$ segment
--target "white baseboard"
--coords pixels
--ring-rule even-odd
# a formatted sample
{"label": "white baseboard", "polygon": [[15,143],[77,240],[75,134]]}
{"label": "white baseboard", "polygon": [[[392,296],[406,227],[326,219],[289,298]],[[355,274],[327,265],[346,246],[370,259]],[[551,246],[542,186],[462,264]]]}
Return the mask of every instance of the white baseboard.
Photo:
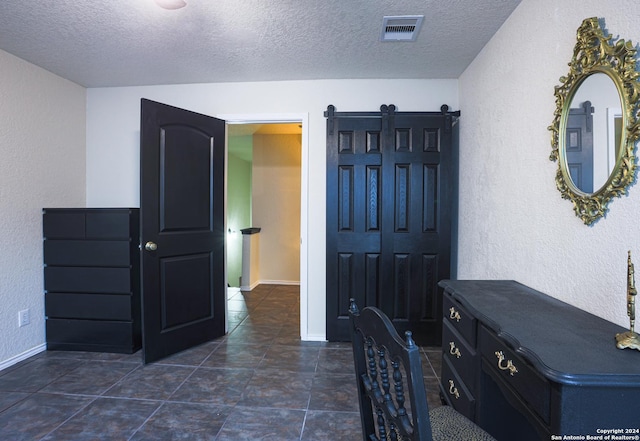
{"label": "white baseboard", "polygon": [[8,359],[4,361],[0,362],[0,371],[16,364],[20,362],[41,352],[46,351],[47,347],[45,342],[42,344],[37,346],[29,350]]}
{"label": "white baseboard", "polygon": [[252,284],[247,286],[248,285],[241,285],[240,288],[241,291],[250,291],[252,290],[262,282],[259,281],[257,281]]}
{"label": "white baseboard", "polygon": [[326,338],[327,337],[323,334],[308,334],[301,339],[304,341],[327,341]]}
{"label": "white baseboard", "polygon": [[251,291],[257,286],[261,284],[268,285],[285,285],[300,286],[300,281],[273,280],[259,280],[248,286],[245,285],[241,285],[240,288],[241,291]]}
{"label": "white baseboard", "polygon": [[300,281],[296,281],[276,280],[262,280],[258,283],[261,284],[267,284],[272,285],[270,284],[283,285],[300,285]]}

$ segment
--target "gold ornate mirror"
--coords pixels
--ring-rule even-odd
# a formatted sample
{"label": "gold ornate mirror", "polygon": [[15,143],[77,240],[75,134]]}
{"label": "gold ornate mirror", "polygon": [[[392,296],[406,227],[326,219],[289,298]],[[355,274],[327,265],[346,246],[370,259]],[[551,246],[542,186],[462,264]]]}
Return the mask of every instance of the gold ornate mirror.
{"label": "gold ornate mirror", "polygon": [[555,87],[556,106],[553,123],[549,128],[552,132],[552,151],[549,159],[558,162],[556,185],[563,198],[572,200],[576,214],[585,224],[590,225],[604,215],[612,198],[621,196],[635,180],[636,158],[634,153],[636,142],[640,136],[639,111],[640,101],[638,95],[640,91],[639,74],[636,68],[636,50],[630,41],[618,40],[614,42],[611,35],[605,34],[597,18],[585,19],[577,31],[577,39],[568,75],[560,78],[560,85]]}

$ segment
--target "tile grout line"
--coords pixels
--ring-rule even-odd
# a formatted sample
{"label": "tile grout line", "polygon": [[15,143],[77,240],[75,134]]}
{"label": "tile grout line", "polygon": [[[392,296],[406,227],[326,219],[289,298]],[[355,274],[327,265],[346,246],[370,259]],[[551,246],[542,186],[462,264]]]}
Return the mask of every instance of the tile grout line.
{"label": "tile grout line", "polygon": [[[169,374],[176,366],[182,375],[175,375],[167,385],[177,384],[170,393],[160,389],[162,399],[138,398],[149,393],[129,393],[131,383],[137,383],[138,375],[142,376],[141,380],[154,379],[141,370],[146,366],[137,361],[123,377],[114,377],[98,389],[100,395],[65,393],[64,390],[96,390],[88,388],[83,389],[58,387],[59,391],[50,393],[56,395],[86,397],[88,402],[75,412],[70,408],[71,415],[55,427],[47,425],[41,433],[49,431],[44,437],[50,437],[72,430],[87,430],[88,416],[97,417],[101,420],[110,407],[101,405],[89,413],[87,409],[101,399],[123,400],[122,409],[142,407],[147,410],[128,422],[123,439],[131,440],[146,436],[166,435],[164,425],[158,422],[162,415],[173,413],[173,409],[182,409],[184,405],[197,405],[193,411],[205,415],[216,414],[215,421],[203,421],[196,427],[210,427],[208,435],[217,440],[227,439],[232,433],[250,437],[257,432],[247,424],[245,415],[269,414],[274,410],[281,410],[292,419],[293,427],[277,426],[273,430],[286,430],[292,438],[300,441],[316,434],[330,435],[322,421],[334,414],[341,420],[346,417],[349,421],[349,431],[353,430],[351,421],[358,412],[332,410],[335,406],[329,405],[324,376],[332,376],[334,371],[347,376],[346,367],[342,367],[344,356],[334,351],[339,350],[351,351],[351,347],[294,342],[296,328],[294,310],[300,308],[293,297],[274,289],[245,296],[252,308],[247,308],[246,314],[218,343],[166,363],[159,361],[153,364],[161,367],[159,373],[166,367]],[[195,378],[207,377],[210,370],[234,370],[229,364],[247,367],[247,373],[237,378],[245,380],[244,385],[238,384],[239,398],[228,400],[227,404],[215,402],[217,395],[210,397],[177,392],[185,388],[190,390]],[[269,386],[270,370],[305,373],[300,378],[308,385],[302,389],[295,388],[295,401],[281,399],[261,401],[261,394],[253,394],[253,387],[257,391],[279,390],[279,385]],[[260,355],[256,349],[257,358],[244,356],[237,360],[231,353],[226,356],[221,350],[223,345],[236,346],[240,354],[244,354],[242,343],[252,343],[263,348]],[[112,360],[107,359],[74,357],[60,353],[61,357],[91,364],[104,361],[134,363],[133,359]],[[190,420],[178,418],[178,422],[169,429],[187,433],[190,429]],[[281,326],[275,316],[283,322],[291,322],[291,326]],[[237,334],[233,342],[227,341],[231,334]],[[18,403],[35,394],[31,393],[20,399]],[[129,396],[113,396],[108,393],[120,393]],[[149,403],[137,405],[135,401],[143,401]],[[260,425],[267,423],[260,417]],[[222,390],[215,386],[211,391]],[[241,318],[241,314],[236,314],[235,319]],[[313,400],[315,410],[310,409]],[[271,330],[275,337],[269,338]],[[207,367],[207,362],[215,365]],[[13,402],[9,408],[18,404]],[[79,420],[86,421],[78,425]],[[295,426],[296,433],[291,433]],[[264,371],[265,376],[258,375]],[[56,418],[54,424],[61,420]],[[338,414],[352,415],[347,417]]]}
{"label": "tile grout line", "polygon": [[[97,396],[92,400],[91,400],[84,406],[83,406],[54,428],[42,437],[39,439],[44,440],[46,439],[46,438],[57,430],[65,424],[92,404],[101,397]],[[63,394],[66,395],[68,394]]]}

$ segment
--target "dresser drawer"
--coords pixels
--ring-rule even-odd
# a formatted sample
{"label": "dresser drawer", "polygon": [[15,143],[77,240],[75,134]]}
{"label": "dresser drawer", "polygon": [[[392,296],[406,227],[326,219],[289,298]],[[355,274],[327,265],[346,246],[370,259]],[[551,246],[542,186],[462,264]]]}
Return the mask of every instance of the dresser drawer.
{"label": "dresser drawer", "polygon": [[110,241],[100,240],[44,240],[44,262],[49,266],[71,266],[94,267],[129,267],[131,264],[131,243],[127,240]]}
{"label": "dresser drawer", "polygon": [[131,276],[131,272],[129,268],[111,268],[89,267],[60,267],[48,266],[44,268],[44,282],[45,290],[50,292],[105,293],[119,293],[126,294],[132,292]]}
{"label": "dresser drawer", "polygon": [[475,390],[477,374],[477,354],[474,348],[470,347],[467,342],[463,339],[457,331],[455,331],[450,323],[444,321],[443,332],[442,349],[444,358],[448,359],[450,363],[470,390]]}
{"label": "dresser drawer", "polygon": [[444,358],[442,363],[441,384],[444,395],[453,408],[468,418],[474,421],[475,415],[475,399],[474,397],[447,358]]}
{"label": "dresser drawer", "polygon": [[78,239],[84,239],[86,236],[85,214],[77,211],[44,209],[43,220],[43,237],[50,239],[55,238]]}
{"label": "dresser drawer", "polygon": [[[44,208],[43,213],[43,233],[45,238],[50,239],[126,239],[131,238],[131,231],[137,228],[138,219],[138,209],[58,209]],[[139,239],[134,235],[133,240]]]}
{"label": "dresser drawer", "polygon": [[536,372],[535,368],[506,346],[494,333],[483,326],[480,326],[479,335],[479,344],[481,356],[486,359],[494,372],[526,402],[527,406],[542,418],[548,425],[550,410],[550,386],[547,380]]}
{"label": "dresser drawer", "polygon": [[460,304],[450,297],[450,295],[445,292],[443,300],[443,322],[448,323],[464,338],[471,347],[476,347],[477,319],[470,314]]}
{"label": "dresser drawer", "polygon": [[101,346],[109,346],[132,347],[134,344],[132,338],[134,334],[134,322],[81,320],[77,319],[48,319],[46,322],[47,342],[54,344],[66,343],[69,344],[83,344]]}
{"label": "dresser drawer", "polygon": [[45,314],[49,319],[56,318],[111,320],[133,321],[132,304],[132,296],[128,294],[119,295],[111,294],[69,293],[54,293],[50,292],[45,294]]}
{"label": "dresser drawer", "polygon": [[[86,234],[87,238],[118,239],[125,239],[131,237],[130,229],[132,225],[138,222],[138,219],[131,215],[136,215],[135,210],[130,211],[128,210],[101,210],[99,211],[88,211],[86,215]],[[132,238],[137,241],[137,238]]]}

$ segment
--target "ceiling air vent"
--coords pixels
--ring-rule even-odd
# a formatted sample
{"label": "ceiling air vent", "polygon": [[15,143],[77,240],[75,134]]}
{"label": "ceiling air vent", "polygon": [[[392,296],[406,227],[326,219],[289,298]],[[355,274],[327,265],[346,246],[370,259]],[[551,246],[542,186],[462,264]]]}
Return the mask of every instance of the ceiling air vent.
{"label": "ceiling air vent", "polygon": [[383,24],[381,36],[380,40],[384,42],[391,41],[416,41],[419,32],[424,18],[424,15],[409,15],[405,16],[387,16],[383,17]]}

